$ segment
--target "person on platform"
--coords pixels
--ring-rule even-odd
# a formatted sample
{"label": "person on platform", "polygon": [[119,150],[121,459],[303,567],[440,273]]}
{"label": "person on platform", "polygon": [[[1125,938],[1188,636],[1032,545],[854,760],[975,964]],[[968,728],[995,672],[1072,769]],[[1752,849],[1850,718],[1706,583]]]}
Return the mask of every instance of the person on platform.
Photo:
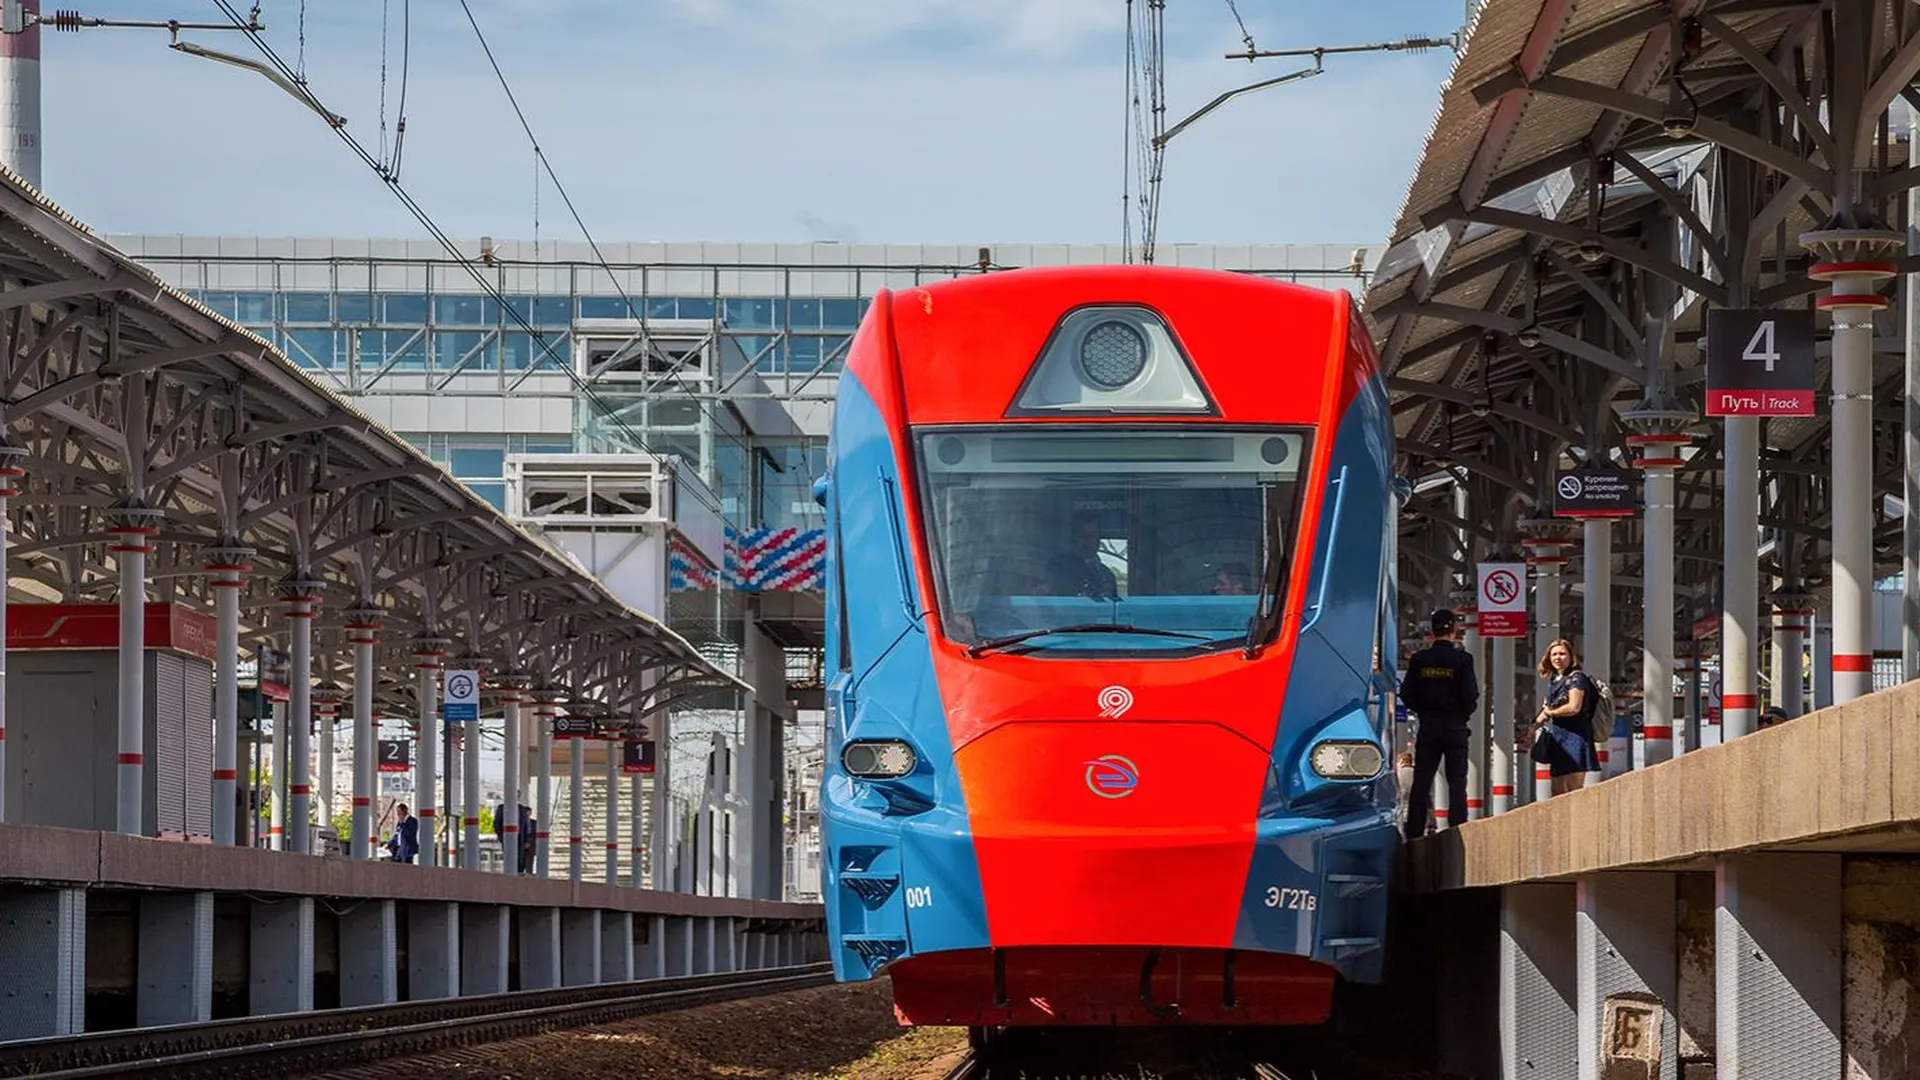
{"label": "person on platform", "polygon": [[411,815],[407,804],[397,804],[395,830],[389,847],[393,852],[393,861],[412,864],[418,852],[418,819]]}
{"label": "person on platform", "polygon": [[1552,797],[1582,788],[1586,773],[1599,771],[1600,765],[1594,742],[1593,719],[1602,697],[1592,679],[1585,673],[1568,639],[1553,640],[1537,665],[1537,675],[1549,681],[1545,706],[1537,713],[1532,740],[1547,739],[1544,761],[1550,767]]}
{"label": "person on platform", "polygon": [[1431,614],[1432,644],[1412,655],[1399,694],[1418,721],[1413,781],[1403,830],[1410,841],[1425,833],[1431,801],[1433,779],[1444,761],[1448,793],[1449,822],[1456,827],[1467,820],[1467,778],[1471,720],[1478,707],[1480,694],[1471,656],[1457,644],[1458,617],[1451,609],[1438,609]]}

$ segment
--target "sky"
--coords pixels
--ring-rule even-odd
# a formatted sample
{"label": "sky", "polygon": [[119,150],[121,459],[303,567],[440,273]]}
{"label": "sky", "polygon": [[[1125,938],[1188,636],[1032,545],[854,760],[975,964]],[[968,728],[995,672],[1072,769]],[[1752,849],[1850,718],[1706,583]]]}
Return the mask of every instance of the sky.
{"label": "sky", "polygon": [[[548,158],[588,230],[599,240],[916,243],[1119,242],[1127,113],[1125,0],[470,0],[473,12]],[[44,187],[53,200],[107,232],[412,237],[427,235],[390,189],[318,116],[258,74],[170,50],[162,30],[104,28],[43,35]],[[1451,52],[1330,57],[1324,74],[1243,97],[1206,116],[1167,146],[1158,242],[1383,244],[1424,144]],[[291,67],[302,60],[309,86],[377,160],[390,154],[402,85],[402,13],[410,7],[401,187],[450,236],[526,239],[544,239],[582,236],[549,179],[536,177],[534,151],[457,0],[310,0],[301,37],[301,0],[263,0],[264,37]],[[1460,0],[1235,0],[1259,48],[1312,47],[1454,33],[1463,17]],[[1223,54],[1245,47],[1228,0],[1169,0],[1166,11],[1168,124],[1228,89],[1310,65],[1306,58],[1227,61]],[[225,22],[213,0],[93,0],[85,16]],[[212,49],[259,58],[245,34],[187,31],[182,37]]]}

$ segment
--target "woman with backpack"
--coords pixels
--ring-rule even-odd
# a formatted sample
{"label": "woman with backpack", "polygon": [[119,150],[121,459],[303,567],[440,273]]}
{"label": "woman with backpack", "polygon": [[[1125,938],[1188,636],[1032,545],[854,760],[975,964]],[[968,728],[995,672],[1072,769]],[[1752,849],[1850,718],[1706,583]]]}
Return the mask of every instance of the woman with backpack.
{"label": "woman with backpack", "polygon": [[1553,640],[1538,663],[1537,675],[1549,681],[1545,705],[1538,713],[1532,739],[1532,759],[1551,767],[1551,795],[1556,796],[1583,787],[1585,775],[1600,768],[1594,741],[1593,719],[1602,697],[1593,680],[1583,671],[1568,639]]}

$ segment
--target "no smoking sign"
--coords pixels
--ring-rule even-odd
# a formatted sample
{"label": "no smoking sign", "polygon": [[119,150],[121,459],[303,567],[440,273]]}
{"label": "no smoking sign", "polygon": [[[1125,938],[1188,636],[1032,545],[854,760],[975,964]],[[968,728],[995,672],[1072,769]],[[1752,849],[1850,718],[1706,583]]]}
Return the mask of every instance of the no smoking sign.
{"label": "no smoking sign", "polygon": [[1526,633],[1526,614],[1525,565],[1521,563],[1483,563],[1478,565],[1478,632],[1484,637],[1524,637]]}

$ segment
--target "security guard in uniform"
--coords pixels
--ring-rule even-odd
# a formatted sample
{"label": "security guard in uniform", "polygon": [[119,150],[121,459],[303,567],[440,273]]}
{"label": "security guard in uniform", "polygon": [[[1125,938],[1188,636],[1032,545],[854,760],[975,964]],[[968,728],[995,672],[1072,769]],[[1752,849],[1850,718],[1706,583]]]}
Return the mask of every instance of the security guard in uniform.
{"label": "security guard in uniform", "polygon": [[1403,829],[1409,841],[1425,834],[1433,780],[1444,756],[1448,789],[1450,824],[1456,827],[1467,819],[1467,778],[1470,733],[1469,722],[1479,703],[1479,690],[1471,656],[1456,644],[1457,616],[1451,609],[1434,610],[1430,621],[1434,642],[1412,656],[1399,693],[1418,720],[1413,785]]}

